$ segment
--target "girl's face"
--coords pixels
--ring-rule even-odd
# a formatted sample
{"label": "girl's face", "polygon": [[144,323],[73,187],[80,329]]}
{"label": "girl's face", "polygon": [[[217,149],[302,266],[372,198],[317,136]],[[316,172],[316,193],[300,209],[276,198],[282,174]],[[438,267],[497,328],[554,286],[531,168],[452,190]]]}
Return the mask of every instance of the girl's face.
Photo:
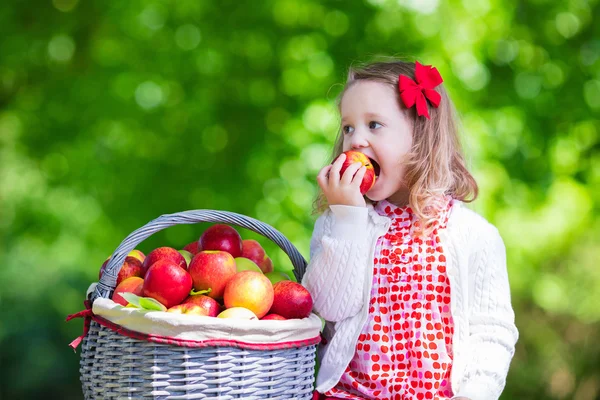
{"label": "girl's face", "polygon": [[376,162],[380,168],[379,174],[373,187],[365,194],[371,201],[379,201],[385,199],[397,205],[405,205],[408,201],[408,189],[404,181],[404,162],[412,147],[412,124],[398,103],[398,93],[387,84],[374,81],[359,80],[347,89],[341,101],[341,122],[343,137],[343,151],[356,150],[362,152]]}

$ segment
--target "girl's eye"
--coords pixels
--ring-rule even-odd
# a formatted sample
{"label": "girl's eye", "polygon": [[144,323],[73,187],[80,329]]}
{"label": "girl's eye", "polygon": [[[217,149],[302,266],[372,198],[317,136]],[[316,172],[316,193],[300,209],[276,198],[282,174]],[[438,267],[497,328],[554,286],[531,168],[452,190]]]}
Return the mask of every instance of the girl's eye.
{"label": "girl's eye", "polygon": [[354,130],[354,128],[348,125],[345,126],[344,125],[342,129],[344,134],[348,134],[353,132]]}
{"label": "girl's eye", "polygon": [[369,124],[369,129],[377,129],[382,126],[380,123],[373,121],[372,120]]}

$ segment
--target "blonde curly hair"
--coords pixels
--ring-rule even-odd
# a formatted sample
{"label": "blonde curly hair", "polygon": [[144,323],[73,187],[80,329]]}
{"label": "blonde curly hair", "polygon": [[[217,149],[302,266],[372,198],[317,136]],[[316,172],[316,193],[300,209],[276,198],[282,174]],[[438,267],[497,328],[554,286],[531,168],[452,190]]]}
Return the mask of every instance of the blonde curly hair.
{"label": "blonde curly hair", "polygon": [[[439,107],[428,107],[430,119],[417,115],[415,107],[408,109],[401,103],[398,88],[399,75],[404,74],[415,80],[415,62],[395,61],[374,62],[363,66],[350,68],[345,86],[338,98],[338,109],[345,91],[359,80],[366,80],[380,82],[389,85],[398,92],[398,101],[401,107],[407,114],[413,125],[413,142],[411,151],[406,160],[404,182],[409,189],[409,205],[417,217],[421,233],[428,234],[445,203],[444,198],[448,196],[467,203],[475,200],[478,194],[478,187],[474,178],[467,169],[458,136],[458,119],[454,108],[443,85],[437,86],[435,90],[442,96]],[[333,161],[342,153],[344,135],[339,130],[329,162]],[[314,213],[321,213],[328,207],[327,200],[320,190],[313,204]]]}

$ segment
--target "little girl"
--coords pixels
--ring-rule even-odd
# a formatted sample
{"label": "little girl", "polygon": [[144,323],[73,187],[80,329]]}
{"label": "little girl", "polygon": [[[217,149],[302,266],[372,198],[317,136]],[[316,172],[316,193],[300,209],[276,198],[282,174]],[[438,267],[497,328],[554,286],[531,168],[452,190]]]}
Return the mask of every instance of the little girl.
{"label": "little girl", "polygon": [[[462,204],[477,198],[477,184],[467,169],[459,145],[454,110],[437,69],[419,64],[398,61],[377,63],[350,72],[340,101],[341,131],[334,147],[333,162],[318,173],[317,180],[322,192],[316,202],[318,211],[324,211],[316,222],[311,242],[311,258],[302,282],[312,294],[315,311],[327,321],[324,331],[325,343],[321,350],[315,398],[370,399],[456,399],[487,400],[498,399],[503,389],[518,336],[511,303],[504,244],[496,228]],[[375,166],[377,179],[365,197],[358,190],[367,168],[355,162],[340,176],[346,150],[360,151],[369,157]]]}

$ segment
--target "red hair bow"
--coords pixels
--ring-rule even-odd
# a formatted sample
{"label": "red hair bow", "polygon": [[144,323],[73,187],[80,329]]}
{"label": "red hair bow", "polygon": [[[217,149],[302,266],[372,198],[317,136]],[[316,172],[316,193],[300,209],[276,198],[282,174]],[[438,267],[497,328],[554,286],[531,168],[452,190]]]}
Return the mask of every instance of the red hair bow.
{"label": "red hair bow", "polygon": [[417,60],[415,70],[415,76],[416,82],[404,74],[399,76],[399,87],[401,99],[406,107],[409,108],[416,104],[416,109],[419,116],[424,116],[428,119],[430,118],[427,107],[427,103],[426,99],[430,101],[433,106],[437,108],[441,100],[441,95],[433,89],[443,82],[438,70],[430,65],[422,65]]}

